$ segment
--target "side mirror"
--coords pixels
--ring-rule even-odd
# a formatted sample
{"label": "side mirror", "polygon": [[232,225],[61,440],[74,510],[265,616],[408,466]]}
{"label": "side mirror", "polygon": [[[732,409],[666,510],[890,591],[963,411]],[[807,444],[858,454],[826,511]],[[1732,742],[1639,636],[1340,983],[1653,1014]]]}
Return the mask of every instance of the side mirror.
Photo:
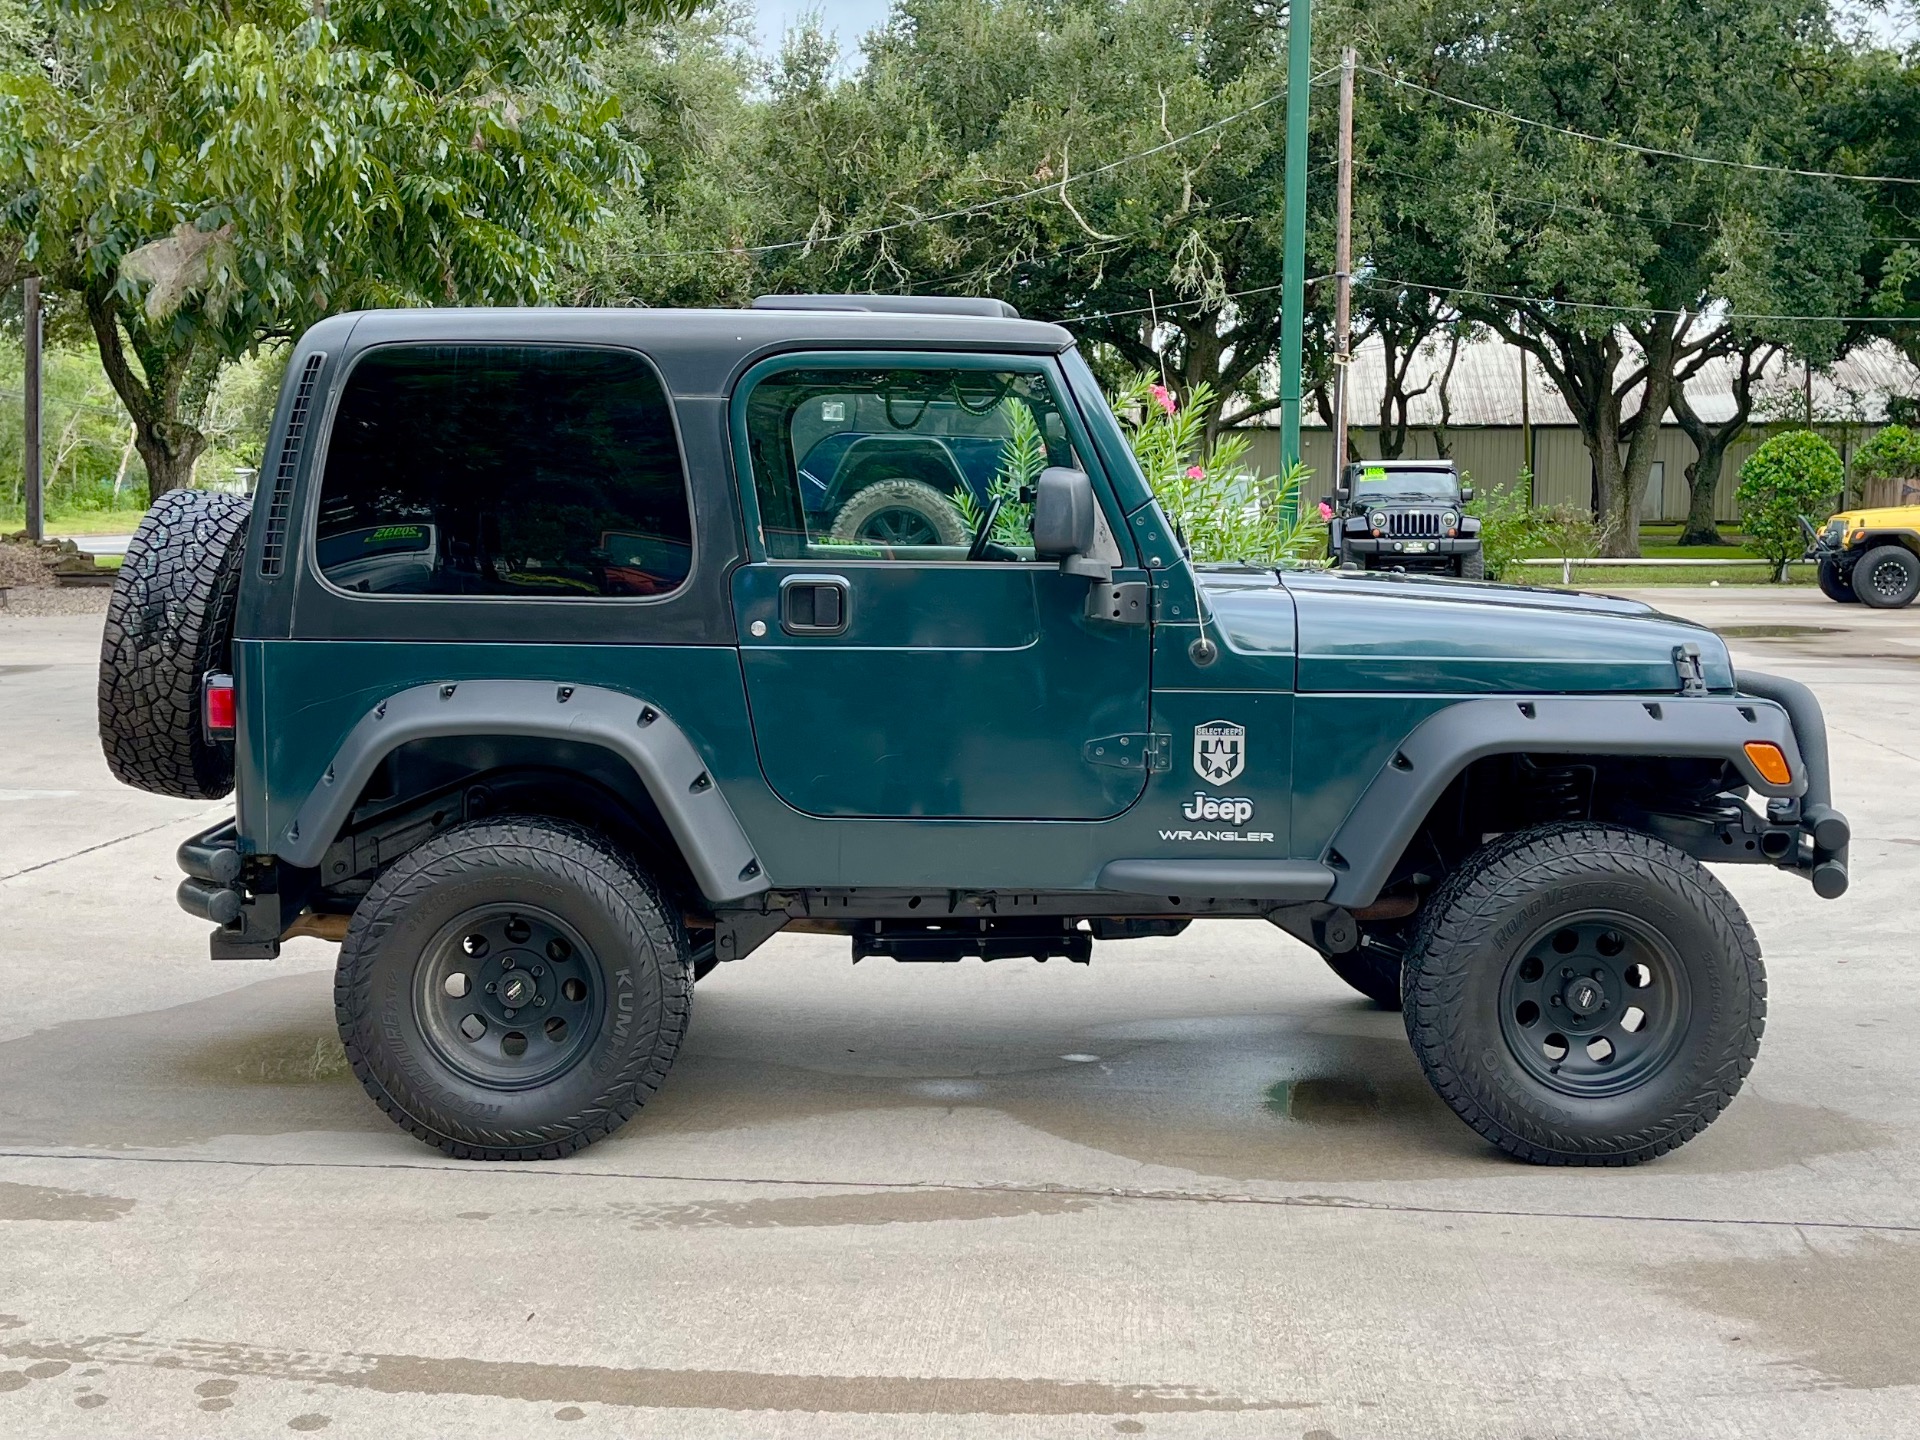
{"label": "side mirror", "polygon": [[1335,493],[1337,501],[1341,504],[1345,504],[1349,500],[1351,493],[1350,487],[1344,485],[1337,488]]}
{"label": "side mirror", "polygon": [[[1111,564],[1101,567],[1095,554],[1098,538],[1098,507],[1090,478],[1085,472],[1064,467],[1050,467],[1042,471],[1037,480],[1031,522],[1036,558],[1060,560],[1063,573],[1088,575],[1092,578],[1111,578]],[[1091,566],[1103,568],[1105,574],[1096,574]]]}
{"label": "side mirror", "polygon": [[1474,497],[1474,489],[1471,485],[1467,485],[1460,488],[1460,500],[1463,505],[1473,502]]}

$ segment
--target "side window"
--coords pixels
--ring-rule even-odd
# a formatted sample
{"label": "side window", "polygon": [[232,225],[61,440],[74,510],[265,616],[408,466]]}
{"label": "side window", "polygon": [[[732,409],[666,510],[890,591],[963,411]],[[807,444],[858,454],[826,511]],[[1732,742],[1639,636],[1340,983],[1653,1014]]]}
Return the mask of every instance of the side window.
{"label": "side window", "polygon": [[367,353],[352,370],[334,423],[319,502],[315,557],[326,578],[343,589],[374,594],[465,596],[644,597],[676,591],[691,571],[692,535],[687,483],[668,400],[652,368],[638,356],[613,349],[463,345],[392,346]]}
{"label": "side window", "polygon": [[956,560],[1031,561],[1031,487],[1043,468],[1057,465],[1084,468],[1072,448],[1059,406],[1044,376],[1028,372],[927,368],[849,369],[795,367],[762,377],[746,399],[746,423],[752,471],[769,558]]}

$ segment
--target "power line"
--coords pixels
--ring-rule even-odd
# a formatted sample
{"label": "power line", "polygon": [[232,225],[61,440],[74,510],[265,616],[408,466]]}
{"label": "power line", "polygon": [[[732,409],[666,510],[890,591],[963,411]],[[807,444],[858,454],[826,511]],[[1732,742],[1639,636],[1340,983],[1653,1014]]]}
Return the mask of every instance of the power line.
{"label": "power line", "polygon": [[1755,172],[1873,184],[1920,185],[1920,177],[1901,177],[1882,175],[1861,175],[1734,160],[1690,152],[1665,149],[1583,132],[1510,112],[1434,89],[1374,67],[1362,65],[1358,68],[1404,89],[1415,91],[1454,105],[1567,137],[1650,156]]}
{"label": "power line", "polygon": [[[1388,277],[1355,275],[1354,283],[1384,288],[1403,287],[1438,294],[1466,296],[1526,305],[1599,311],[1630,315],[1679,317],[1712,313],[1706,310],[1688,310],[1551,299],[1458,287],[1439,286]],[[1717,311],[1725,319],[1770,322],[1920,324],[1920,316],[1779,314],[1754,312]]]}

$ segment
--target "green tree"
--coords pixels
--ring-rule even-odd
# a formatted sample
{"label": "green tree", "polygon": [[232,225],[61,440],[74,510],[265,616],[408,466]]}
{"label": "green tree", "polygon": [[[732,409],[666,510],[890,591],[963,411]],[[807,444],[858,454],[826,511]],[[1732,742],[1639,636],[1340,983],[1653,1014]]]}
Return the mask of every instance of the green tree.
{"label": "green tree", "polygon": [[[1202,418],[1208,430],[1276,407],[1267,372],[1279,332],[1286,32],[1269,0],[899,0],[888,25],[866,39],[863,65],[850,76],[817,27],[796,29],[754,100],[751,74],[707,33],[690,46],[688,26],[653,44],[652,57],[673,66],[635,65],[620,88],[694,97],[681,113],[704,118],[691,136],[663,125],[650,164],[687,154],[718,173],[684,172],[617,209],[617,236],[582,292],[599,299],[746,295],[755,290],[865,290],[1000,295],[1029,315],[1072,324],[1112,380],[1148,368],[1186,399],[1208,387]],[[702,79],[720,72],[733,89]]]}
{"label": "green tree", "polygon": [[50,0],[54,34],[43,66],[0,79],[0,230],[20,240],[22,262],[80,301],[109,380],[130,414],[154,494],[187,482],[205,444],[205,408],[222,364],[270,340],[289,338],[331,311],[373,305],[520,302],[539,294],[626,162],[612,98],[582,68],[598,26],[622,23],[631,10],[677,11],[680,0],[333,0],[232,0],[213,6],[155,0]]}
{"label": "green tree", "polygon": [[1864,483],[1886,480],[1920,481],[1920,434],[1902,424],[1890,424],[1880,430],[1856,452],[1853,464],[1854,477]]}
{"label": "green tree", "polygon": [[1390,5],[1374,23],[1390,66],[1407,81],[1487,107],[1476,111],[1375,80],[1366,103],[1398,108],[1375,162],[1413,176],[1400,223],[1415,227],[1459,277],[1446,283],[1460,312],[1534,354],[1572,410],[1593,464],[1595,510],[1608,554],[1638,554],[1638,518],[1659,427],[1678,386],[1710,359],[1765,338],[1822,361],[1845,341],[1839,324],[1757,320],[1757,316],[1841,314],[1857,291],[1868,222],[1862,187],[1770,172],[1704,164],[1570,138],[1566,129],[1655,149],[1807,169],[1829,155],[1815,121],[1845,65],[1819,0],[1623,0],[1600,6],[1568,0],[1503,0],[1493,5],[1459,3]]}
{"label": "green tree", "polygon": [[1800,430],[1778,434],[1764,443],[1744,462],[1736,498],[1749,547],[1771,561],[1776,579],[1787,561],[1800,556],[1805,546],[1802,517],[1818,522],[1831,511],[1843,488],[1844,470],[1839,454],[1827,440],[1812,431]]}

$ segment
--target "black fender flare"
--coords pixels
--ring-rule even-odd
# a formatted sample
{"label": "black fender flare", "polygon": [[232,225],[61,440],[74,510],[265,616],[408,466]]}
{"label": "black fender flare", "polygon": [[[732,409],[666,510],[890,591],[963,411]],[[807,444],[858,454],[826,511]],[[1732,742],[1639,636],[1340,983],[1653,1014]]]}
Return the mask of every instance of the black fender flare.
{"label": "black fender flare", "polygon": [[399,746],[415,740],[464,735],[519,735],[578,741],[602,746],[630,764],[657,805],[704,896],[711,902],[734,902],[769,888],[765,869],[697,748],[661,708],[637,697],[603,687],[524,680],[471,680],[415,686],[391,695],[368,711],[347,735],[321,781],[308,796],[273,849],[282,862],[307,869],[318,865],[380,761]]}
{"label": "black fender flare", "polygon": [[[1372,905],[1443,790],[1473,761],[1495,755],[1516,753],[1718,758],[1731,762],[1755,792],[1770,797],[1799,797],[1807,790],[1808,770],[1786,709],[1774,701],[1747,696],[1663,697],[1624,695],[1601,697],[1484,698],[1460,701],[1430,716],[1408,734],[1368,786],[1335,833],[1322,857],[1336,877],[1329,902],[1352,909]],[[1760,775],[1742,747],[1753,740],[1779,745],[1790,766],[1790,783],[1776,786]]]}

